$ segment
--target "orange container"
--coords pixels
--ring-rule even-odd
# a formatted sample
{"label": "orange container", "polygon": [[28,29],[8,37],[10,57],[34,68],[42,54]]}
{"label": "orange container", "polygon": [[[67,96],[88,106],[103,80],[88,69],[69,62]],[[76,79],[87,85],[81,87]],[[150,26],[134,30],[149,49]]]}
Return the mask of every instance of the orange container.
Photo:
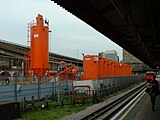
{"label": "orange container", "polygon": [[48,26],[44,26],[44,23],[43,16],[38,14],[38,17],[36,17],[36,25],[31,26],[31,50],[30,48],[31,54],[31,69],[32,69],[34,74],[37,76],[40,74],[40,75],[44,75],[49,68],[49,58],[48,41],[48,34],[49,30]]}
{"label": "orange container", "polygon": [[120,65],[122,64],[118,63],[118,76],[121,76],[121,66]]}
{"label": "orange container", "polygon": [[112,77],[114,76],[114,62],[111,60],[109,60],[109,70],[110,68],[109,72],[109,76]]}
{"label": "orange container", "polygon": [[132,75],[132,66],[130,64],[130,75]]}
{"label": "orange container", "polygon": [[114,60],[114,76],[117,76],[117,64]]}
{"label": "orange container", "polygon": [[116,71],[115,75],[118,76],[119,76],[119,62],[115,62],[116,66]]}
{"label": "orange container", "polygon": [[107,77],[110,77],[111,75],[111,61],[107,59],[107,64],[106,62],[107,68]]}
{"label": "orange container", "polygon": [[126,76],[127,76],[127,65],[125,64],[123,64],[123,75]]}
{"label": "orange container", "polygon": [[132,75],[132,66],[128,65],[127,66],[127,75]]}
{"label": "orange container", "polygon": [[113,75],[116,76],[117,76],[117,65],[115,61],[113,64],[114,69],[113,73],[114,71]]}
{"label": "orange container", "polygon": [[98,79],[98,72],[99,74],[98,68],[99,62],[98,64],[99,57],[94,55],[87,55],[83,57],[83,61],[84,73],[84,79],[89,80],[94,80]]}
{"label": "orange container", "polygon": [[98,56],[98,77],[99,79],[103,79],[104,78],[104,74],[103,67],[104,67],[103,62],[103,57],[102,56]]}
{"label": "orange container", "polygon": [[119,62],[116,62],[117,68],[117,72],[116,76],[119,76]]}
{"label": "orange container", "polygon": [[124,75],[128,75],[128,65],[126,65],[125,72],[126,74]]}
{"label": "orange container", "polygon": [[124,76],[125,72],[124,74],[124,64],[122,62],[121,69],[121,76]]}
{"label": "orange container", "polygon": [[104,78],[108,77],[107,71],[108,71],[107,59],[105,58],[103,58],[103,74]]}
{"label": "orange container", "polygon": [[122,76],[122,63],[119,63],[119,76]]}
{"label": "orange container", "polygon": [[103,79],[101,78],[107,77],[122,76],[131,75],[132,71],[132,67],[129,65],[117,62],[118,61],[109,60],[105,58],[103,58],[100,56],[90,55],[86,55],[88,56],[84,56],[83,60],[84,70],[83,79],[90,80]]}

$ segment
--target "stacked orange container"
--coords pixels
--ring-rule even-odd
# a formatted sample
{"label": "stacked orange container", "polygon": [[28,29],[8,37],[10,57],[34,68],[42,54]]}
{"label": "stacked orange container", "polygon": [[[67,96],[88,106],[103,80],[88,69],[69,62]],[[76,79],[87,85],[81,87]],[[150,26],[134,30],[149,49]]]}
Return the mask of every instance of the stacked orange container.
{"label": "stacked orange container", "polygon": [[98,56],[92,55],[86,55],[88,56],[84,56],[83,60],[84,58],[83,62],[84,72],[84,79],[89,80],[94,80],[98,79],[98,58],[99,60]]}
{"label": "stacked orange container", "polygon": [[102,79],[107,77],[124,76],[131,75],[132,73],[132,67],[129,65],[122,63],[116,62],[118,61],[109,60],[105,58],[100,57],[102,56],[90,55],[86,55],[88,56],[84,56],[84,62],[83,60],[84,70],[84,77],[82,78],[89,80],[93,80]]}

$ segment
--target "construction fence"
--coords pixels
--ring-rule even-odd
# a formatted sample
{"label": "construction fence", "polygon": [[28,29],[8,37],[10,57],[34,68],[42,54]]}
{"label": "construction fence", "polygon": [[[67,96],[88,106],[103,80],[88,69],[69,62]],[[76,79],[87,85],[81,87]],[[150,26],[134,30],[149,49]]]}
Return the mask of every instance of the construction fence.
{"label": "construction fence", "polygon": [[[74,95],[81,94],[87,95],[91,95],[91,97],[96,96],[97,98],[95,99],[103,99],[103,97],[108,95],[126,88],[127,87],[134,84],[145,81],[145,76],[143,75],[136,75],[134,76],[112,77],[99,80],[93,80],[73,81],[69,81],[67,80],[63,81],[59,81],[58,78],[54,78],[52,81],[44,83],[38,81],[34,83],[29,83],[31,78],[27,77],[18,77],[10,78],[11,80],[9,83],[5,84],[1,82],[0,87],[0,101],[23,101],[24,96],[26,100],[31,101],[32,97],[34,95],[34,99],[38,101],[45,98],[46,94],[49,98],[55,96],[58,103],[62,103],[61,102],[66,94],[66,92],[68,96],[73,99]],[[78,89],[71,89],[75,86],[80,86],[76,88]],[[89,86],[89,90],[85,88],[85,86]]]}

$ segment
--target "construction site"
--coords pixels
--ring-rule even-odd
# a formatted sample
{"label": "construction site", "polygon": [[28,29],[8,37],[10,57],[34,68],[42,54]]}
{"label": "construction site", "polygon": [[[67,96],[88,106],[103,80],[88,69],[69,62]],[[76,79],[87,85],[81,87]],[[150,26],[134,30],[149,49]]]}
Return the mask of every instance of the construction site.
{"label": "construction site", "polygon": [[[110,60],[101,56],[93,55],[84,55],[82,60],[75,59],[74,64],[71,60],[71,62],[66,61],[65,63],[66,59],[62,58],[55,65],[55,60],[48,60],[50,59],[49,50],[49,27],[47,24],[47,20],[44,21],[43,16],[39,14],[38,15],[35,22],[32,21],[32,22],[28,24],[28,39],[29,47],[28,45],[29,51],[24,53],[24,57],[21,61],[19,60],[21,62],[19,66],[22,66],[20,70],[15,72],[13,62],[12,65],[12,71],[2,71],[1,76],[3,76],[7,79],[7,83],[12,81],[13,80],[9,78],[15,76],[19,78],[24,75],[25,76],[29,78],[24,80],[20,78],[17,82],[24,84],[34,83],[38,83],[38,77],[40,77],[40,81],[39,82],[48,82],[53,81],[53,78],[59,79],[59,81],[64,81],[67,79],[68,81],[73,80],[96,80],[105,78],[109,77],[128,76],[132,75],[132,68],[130,65],[122,63],[112,60]],[[5,82],[6,79],[2,80],[0,80]],[[53,63],[54,61],[54,64],[50,64]]]}
{"label": "construction site", "polygon": [[[65,89],[70,90],[77,89],[81,90],[83,87],[83,92],[88,89],[94,90],[95,88],[93,81],[97,82],[98,81],[101,83],[103,79],[120,78],[125,77],[132,76],[132,66],[127,64],[121,63],[117,61],[108,59],[102,56],[94,55],[83,55],[83,60],[72,58],[51,53],[49,53],[49,22],[46,18],[45,21],[42,15],[38,14],[35,20],[28,24],[27,36],[28,40],[28,46],[23,48],[21,53],[16,52],[16,48],[11,50],[14,51],[14,56],[10,57],[12,61],[6,61],[6,65],[8,63],[9,66],[5,66],[1,71],[1,80],[0,82],[4,90],[5,89],[13,89],[14,85],[16,84],[16,96],[10,97],[10,99],[20,100],[24,97],[23,92],[19,95],[17,93],[19,91],[23,91],[23,86],[29,86],[28,89],[32,88],[37,90],[37,85],[38,85],[38,89],[42,89],[39,84],[45,84],[42,86],[51,92],[46,93],[51,95],[53,91],[52,88],[47,88],[48,83],[50,85],[54,84],[54,87],[56,87],[58,83],[62,84],[61,91],[62,93]],[[43,96],[41,93],[41,97],[36,91],[36,98],[40,100]],[[58,88],[55,88],[54,89],[54,93],[56,94]],[[6,54],[11,54],[7,49]],[[5,99],[3,95],[0,97]],[[1,44],[4,46],[6,43]],[[8,57],[3,55],[2,57]],[[29,98],[29,95],[25,96]],[[5,47],[8,48],[10,47]],[[90,94],[92,93],[87,93]]]}
{"label": "construction site", "polygon": [[[26,101],[38,101],[52,97],[56,97],[58,105],[68,104],[64,102],[64,101],[66,94],[68,98],[65,101],[75,101],[70,103],[71,104],[76,104],[75,100],[76,101],[82,99],[91,99],[95,102],[95,95],[97,96],[96,100],[99,101],[103,98],[102,96],[108,95],[112,93],[116,92],[138,82],[143,81],[144,75],[136,76],[132,75],[132,66],[128,64],[122,63],[115,60],[111,60],[97,55],[83,55],[83,60],[78,59],[60,55],[59,54],[49,53],[49,22],[46,18],[44,21],[43,15],[38,14],[35,21],[28,24],[28,47],[21,47],[21,51],[19,51],[18,47],[11,47],[15,49],[10,49],[4,41],[1,45],[3,46],[6,45],[5,55],[2,55],[3,58],[9,58],[10,62],[9,60],[1,64],[10,66],[3,66],[0,76],[1,76],[0,84],[1,82],[0,91],[1,89],[0,99],[4,101],[8,100],[11,101],[23,101],[25,104],[23,111],[26,111]],[[10,50],[14,53],[12,57],[7,55],[11,55]]]}
{"label": "construction site", "polygon": [[42,1],[34,0],[14,0],[12,1],[6,0],[1,2],[0,13],[1,17],[0,21],[1,25],[0,30],[0,120],[19,120],[23,119],[32,120],[58,120],[60,119],[67,120],[125,120],[129,119],[136,120],[142,119],[151,120],[159,120],[160,116],[159,112],[160,110],[160,58],[159,54],[160,50],[159,37],[159,33],[160,27],[159,23],[160,19],[159,15],[160,3],[158,0],[151,1],[141,0],[89,0],[85,1],[71,0],[53,0],[49,1],[41,0]]}

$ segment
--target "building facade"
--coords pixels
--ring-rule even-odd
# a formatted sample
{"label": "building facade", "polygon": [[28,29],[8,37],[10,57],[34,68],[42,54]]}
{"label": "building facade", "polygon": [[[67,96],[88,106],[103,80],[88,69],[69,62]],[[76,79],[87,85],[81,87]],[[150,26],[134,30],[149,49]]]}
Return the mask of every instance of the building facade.
{"label": "building facade", "polygon": [[149,66],[145,65],[144,63],[134,56],[125,50],[123,48],[123,60],[121,62],[132,65],[132,71],[135,72],[144,72],[150,69]]}
{"label": "building facade", "polygon": [[99,53],[99,56],[103,56],[101,57],[105,58],[119,62],[119,56],[118,56],[116,51],[114,50],[111,50],[107,51]]}

